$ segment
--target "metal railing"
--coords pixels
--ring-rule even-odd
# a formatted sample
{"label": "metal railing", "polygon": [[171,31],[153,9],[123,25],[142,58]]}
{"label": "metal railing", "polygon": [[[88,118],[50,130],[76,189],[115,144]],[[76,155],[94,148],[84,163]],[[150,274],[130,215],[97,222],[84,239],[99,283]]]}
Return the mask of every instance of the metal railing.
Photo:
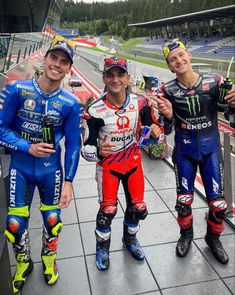
{"label": "metal railing", "polygon": [[0,222],[0,275],[0,295],[12,295],[13,293],[12,285],[11,272],[9,255],[8,251],[7,240],[4,234],[6,217],[7,215],[7,201],[6,188],[5,190],[6,185],[7,177],[4,176],[1,156],[0,159],[0,217],[1,215]]}
{"label": "metal railing", "polygon": [[14,34],[8,34],[8,36],[0,34],[0,44],[2,44],[1,48],[4,48],[4,50],[1,50],[0,61],[0,72],[4,72],[7,71],[14,66],[26,58],[31,56],[35,52],[40,49],[43,45],[47,44],[50,40],[49,36],[44,35],[41,33],[24,33],[26,34],[19,33]]}

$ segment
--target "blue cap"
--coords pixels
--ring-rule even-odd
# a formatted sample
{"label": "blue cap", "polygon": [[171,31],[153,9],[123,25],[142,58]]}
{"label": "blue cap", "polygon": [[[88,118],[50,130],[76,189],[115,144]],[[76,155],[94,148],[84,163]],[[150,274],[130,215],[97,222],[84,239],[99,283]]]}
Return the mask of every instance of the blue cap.
{"label": "blue cap", "polygon": [[74,53],[73,47],[70,45],[68,43],[69,40],[57,40],[55,39],[51,44],[47,52],[48,53],[55,50],[60,50],[66,53],[68,56],[71,62],[72,63],[73,63]]}

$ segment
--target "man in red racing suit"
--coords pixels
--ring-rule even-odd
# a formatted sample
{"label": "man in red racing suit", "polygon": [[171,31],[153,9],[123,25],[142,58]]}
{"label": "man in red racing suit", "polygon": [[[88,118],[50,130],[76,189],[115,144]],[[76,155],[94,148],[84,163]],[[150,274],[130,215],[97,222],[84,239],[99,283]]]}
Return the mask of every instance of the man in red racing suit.
{"label": "man in red racing suit", "polygon": [[111,229],[111,223],[117,211],[117,194],[120,180],[122,182],[125,193],[127,206],[124,219],[124,224],[123,243],[135,259],[139,260],[143,260],[145,256],[143,251],[135,235],[139,229],[139,220],[143,220],[147,215],[147,209],[144,200],[144,178],[140,148],[138,144],[139,136],[139,131],[142,126],[150,126],[152,136],[159,137],[162,132],[162,128],[154,116],[154,112],[150,102],[145,97],[132,94],[127,94],[125,90],[129,82],[130,77],[127,71],[126,60],[115,57],[105,59],[105,65],[103,75],[103,81],[108,92],[104,94],[88,108],[87,114],[84,117],[84,145],[82,149],[82,155],[87,161],[97,161],[96,178],[97,179],[100,208],[97,215],[95,232],[97,241],[96,248],[96,263],[99,270],[106,270],[109,266],[109,253]]}

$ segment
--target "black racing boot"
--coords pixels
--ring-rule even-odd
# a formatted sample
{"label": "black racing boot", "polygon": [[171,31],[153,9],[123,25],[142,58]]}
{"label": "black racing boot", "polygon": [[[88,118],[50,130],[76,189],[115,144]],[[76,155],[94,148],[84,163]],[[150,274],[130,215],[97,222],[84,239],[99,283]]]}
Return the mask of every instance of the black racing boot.
{"label": "black racing boot", "polygon": [[213,234],[209,231],[207,231],[207,233],[204,239],[205,239],[205,241],[211,250],[214,256],[217,260],[218,261],[223,264],[227,264],[229,260],[229,258],[226,252],[223,247],[221,242],[219,239],[220,235],[217,235]]}
{"label": "black racing boot", "polygon": [[180,233],[181,235],[177,243],[176,248],[176,255],[180,257],[185,257],[187,254],[189,250],[191,243],[193,239],[193,228],[192,226],[188,229],[181,229]]}
{"label": "black racing boot", "polygon": [[136,233],[133,233],[133,234],[128,231],[128,226],[126,225],[124,225],[123,234],[123,243],[124,245],[135,259],[138,260],[142,260],[145,258],[145,254],[139,242],[136,237]]}

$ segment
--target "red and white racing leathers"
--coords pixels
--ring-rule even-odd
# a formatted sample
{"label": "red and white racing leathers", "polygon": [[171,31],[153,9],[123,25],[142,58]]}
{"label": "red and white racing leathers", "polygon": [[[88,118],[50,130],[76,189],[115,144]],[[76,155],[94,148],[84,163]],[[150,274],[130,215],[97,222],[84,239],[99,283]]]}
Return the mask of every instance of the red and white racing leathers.
{"label": "red and white racing leathers", "polygon": [[[118,108],[110,104],[107,100],[105,94],[88,108],[87,114],[84,117],[84,145],[82,149],[82,154],[85,159],[89,161],[97,161],[96,178],[98,185],[98,189],[100,208],[97,217],[97,229],[102,232],[106,232],[110,231],[111,222],[117,211],[117,194],[120,180],[122,181],[126,197],[127,207],[125,215],[125,221],[130,224],[138,225],[139,219],[144,219],[147,215],[147,210],[146,205],[143,201],[144,197],[144,178],[140,148],[138,144],[140,125],[149,126],[154,123],[160,126],[156,118],[150,101],[145,97],[132,94],[127,94],[126,99],[122,107]],[[99,155],[99,148],[106,135],[109,142],[116,145],[112,154],[104,158]]]}

